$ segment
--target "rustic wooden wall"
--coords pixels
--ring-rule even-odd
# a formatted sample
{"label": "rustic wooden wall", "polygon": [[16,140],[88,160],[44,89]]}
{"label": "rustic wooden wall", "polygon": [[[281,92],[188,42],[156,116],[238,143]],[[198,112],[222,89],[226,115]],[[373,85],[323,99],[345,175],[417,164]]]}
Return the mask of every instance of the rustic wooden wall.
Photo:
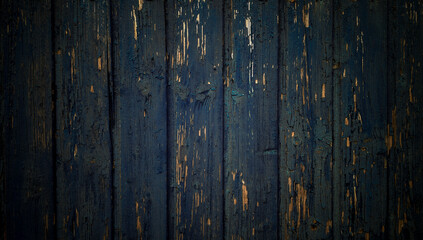
{"label": "rustic wooden wall", "polygon": [[327,0],[314,1],[240,0],[157,0],[153,1],[133,0],[38,0],[1,0],[0,5],[0,112],[0,239],[373,239],[423,239],[423,0],[377,0],[367,1]]}

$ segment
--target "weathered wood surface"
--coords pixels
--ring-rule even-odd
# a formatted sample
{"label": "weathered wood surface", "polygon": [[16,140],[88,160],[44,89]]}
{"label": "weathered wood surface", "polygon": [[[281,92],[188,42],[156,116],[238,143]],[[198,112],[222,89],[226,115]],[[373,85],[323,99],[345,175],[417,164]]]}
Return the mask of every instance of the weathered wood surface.
{"label": "weathered wood surface", "polygon": [[419,1],[389,1],[388,23],[389,39],[388,51],[389,55],[388,76],[388,98],[386,144],[389,163],[388,185],[387,192],[389,197],[388,206],[388,223],[387,233],[390,239],[421,239],[423,235],[423,156],[423,73],[422,69],[423,59],[423,25],[422,21],[423,13],[423,3]]}
{"label": "weathered wood surface", "polygon": [[52,87],[51,20],[50,1],[12,1],[1,1],[0,6],[1,11],[0,74],[1,133],[0,148],[0,188],[1,192],[0,209],[1,218],[0,223],[0,239],[53,239],[55,230],[54,219],[55,210],[54,199],[54,172],[52,126],[53,113],[52,98]]}
{"label": "weathered wood surface", "polygon": [[167,210],[166,206],[167,196],[166,182],[167,170],[167,150],[166,87],[165,32],[164,1],[154,1],[142,3],[138,1],[113,1],[112,9],[113,49],[114,72],[113,81],[113,121],[114,129],[113,139],[114,151],[115,217],[115,235],[117,239],[166,239]]}
{"label": "weathered wood surface", "polygon": [[223,42],[222,23],[222,1],[197,1],[193,3],[189,1],[167,1],[166,12],[167,71],[168,91],[168,115],[169,187],[169,239],[221,239],[223,222],[222,215],[222,142],[223,135],[222,128],[223,107],[222,72],[222,46]]}
{"label": "weathered wood surface", "polygon": [[282,239],[332,239],[332,190],[332,132],[333,120],[332,103],[332,26],[333,22],[332,3],[328,1],[289,2],[281,3],[280,14],[280,81],[279,106],[280,172],[280,234]]}
{"label": "weathered wood surface", "polygon": [[55,104],[56,118],[57,156],[56,162],[57,186],[57,210],[56,214],[57,230],[57,237],[61,239],[78,238],[82,239],[101,238],[110,238],[112,227],[111,160],[111,148],[109,120],[109,97],[108,80],[110,68],[110,7],[108,1],[75,1],[61,0],[53,3],[54,19],[54,41],[56,100]]}
{"label": "weathered wood surface", "polygon": [[9,239],[419,239],[423,236],[423,139],[422,22],[423,3],[419,0],[393,1],[384,0],[366,1],[329,0],[322,1],[230,0],[206,1],[144,0],[14,1],[3,0],[0,4],[0,92],[1,124],[0,157],[0,238]]}
{"label": "weathered wood surface", "polygon": [[387,28],[380,26],[387,26],[387,1],[359,2],[340,1],[335,3],[335,25],[334,32],[336,41],[334,45],[334,74],[335,84],[338,85],[335,97],[338,98],[336,118],[337,126],[335,137],[340,145],[336,145],[335,166],[333,174],[339,176],[333,183],[339,191],[335,198],[339,203],[339,207],[334,208],[335,214],[333,221],[337,223],[337,229],[333,231],[335,239],[360,238],[380,239],[384,237],[387,211],[387,185],[387,160],[385,140],[387,115]]}
{"label": "weathered wood surface", "polygon": [[225,239],[276,239],[277,231],[278,160],[277,94],[278,90],[278,6],[277,1],[234,1],[225,2],[225,52],[224,87],[225,96],[224,129],[225,134],[224,143],[225,156],[224,160],[225,230]]}

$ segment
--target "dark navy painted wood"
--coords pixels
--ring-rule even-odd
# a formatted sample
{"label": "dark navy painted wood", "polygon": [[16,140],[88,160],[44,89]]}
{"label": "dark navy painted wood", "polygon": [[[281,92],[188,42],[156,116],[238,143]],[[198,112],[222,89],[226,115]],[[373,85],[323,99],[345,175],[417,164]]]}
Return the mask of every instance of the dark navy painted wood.
{"label": "dark navy painted wood", "polygon": [[340,223],[339,228],[334,231],[335,237],[344,239],[353,238],[378,239],[385,237],[387,198],[386,190],[387,176],[387,160],[385,140],[387,115],[387,28],[382,26],[387,26],[387,1],[360,2],[338,1],[335,15],[335,24],[336,42],[334,52],[334,77],[339,85],[335,93],[338,100],[339,111],[336,116],[338,131],[334,138],[340,138],[337,148],[339,154],[335,155],[336,167],[333,174],[340,177],[333,183],[339,186],[336,198],[339,204],[334,222]]}
{"label": "dark navy painted wood", "polygon": [[117,0],[39,1],[3,0],[0,4],[0,132],[0,239],[347,239],[420,239],[423,235],[423,146],[423,87],[422,74],[423,49],[422,0],[376,0],[372,1],[326,0],[321,1],[231,0],[206,1],[196,0],[121,1]]}
{"label": "dark navy painted wood", "polygon": [[388,128],[386,139],[387,150],[389,158],[389,184],[387,189],[389,196],[389,230],[388,235],[390,239],[421,239],[423,235],[422,223],[423,219],[423,138],[423,83],[422,79],[423,49],[422,43],[423,35],[423,29],[422,16],[423,6],[421,1],[389,1],[389,21],[388,25],[389,37],[388,94],[389,98],[388,119]]}
{"label": "dark navy painted wood", "polygon": [[332,217],[332,146],[332,128],[333,124],[332,101],[332,24],[333,18],[332,11],[332,5],[330,1],[322,1],[288,2],[281,4],[280,68],[280,108],[279,112],[280,144],[280,221],[281,239],[331,239],[333,222]]}
{"label": "dark navy painted wood", "polygon": [[111,193],[111,145],[109,127],[109,104],[108,77],[110,69],[110,32],[109,5],[108,1],[71,1],[63,0],[54,2],[55,36],[55,62],[57,94],[56,108],[57,136],[57,231],[59,239],[89,239],[110,239],[112,226],[111,209],[112,204]]}
{"label": "dark navy painted wood", "polygon": [[223,36],[222,21],[222,1],[178,1],[168,0],[166,7],[166,36],[168,60],[167,67],[168,74],[167,79],[169,88],[168,97],[168,106],[169,194],[169,239],[220,239],[223,233],[222,228],[223,223],[222,214],[223,197],[222,188],[222,123],[223,112],[222,55]]}
{"label": "dark navy painted wood", "polygon": [[115,239],[166,239],[167,217],[166,198],[167,194],[166,179],[167,168],[166,161],[167,134],[166,97],[165,20],[164,1],[151,1],[141,2],[135,1],[113,1],[112,9],[114,37],[114,99],[115,103],[113,120],[115,125],[113,138],[115,169],[114,173],[115,195]]}
{"label": "dark navy painted wood", "polygon": [[225,156],[224,174],[225,186],[225,239],[275,239],[277,235],[277,220],[278,206],[277,202],[278,186],[278,149],[277,145],[278,139],[277,115],[278,95],[278,6],[277,1],[235,1],[225,2],[225,71],[224,75],[225,109],[225,138],[224,142]]}
{"label": "dark navy painted wood", "polygon": [[0,6],[1,11],[0,72],[1,135],[0,146],[0,204],[1,223],[0,230],[0,239],[54,239],[54,184],[52,145],[52,96],[51,87],[52,81],[51,28],[51,20],[50,1],[1,1]]}

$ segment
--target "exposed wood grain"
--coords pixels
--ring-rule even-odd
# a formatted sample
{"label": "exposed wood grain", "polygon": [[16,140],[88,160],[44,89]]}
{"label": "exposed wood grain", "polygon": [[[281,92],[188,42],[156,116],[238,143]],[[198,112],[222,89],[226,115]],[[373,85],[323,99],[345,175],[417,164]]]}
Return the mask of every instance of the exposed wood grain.
{"label": "exposed wood grain", "polygon": [[332,136],[333,115],[332,110],[332,17],[332,5],[330,1],[322,1],[290,2],[286,1],[281,7],[281,32],[280,95],[279,125],[280,131],[280,219],[281,239],[331,239],[333,222],[332,217]]}
{"label": "exposed wood grain", "polygon": [[50,1],[1,1],[0,6],[1,21],[0,64],[0,101],[1,107],[0,174],[1,193],[0,202],[1,226],[0,239],[54,239],[54,233],[54,180],[52,146],[52,98],[51,94],[52,66],[51,43],[51,20]]}
{"label": "exposed wood grain", "polygon": [[423,100],[422,64],[423,58],[423,49],[422,45],[423,31],[422,17],[423,5],[422,1],[389,1],[389,20],[388,25],[389,35],[388,94],[389,98],[388,121],[388,130],[386,136],[386,144],[389,156],[389,183],[388,187],[389,199],[388,211],[389,215],[389,239],[421,239],[423,232],[422,224],[423,218],[423,144],[423,108],[422,104]]}
{"label": "exposed wood grain", "polygon": [[386,25],[387,16],[386,1],[359,2],[339,1],[335,7],[335,24],[334,75],[337,86],[335,94],[338,99],[336,116],[337,126],[335,137],[339,139],[335,147],[338,152],[335,156],[336,166],[333,174],[339,176],[333,184],[338,186],[335,197],[339,204],[333,220],[338,224],[334,232],[336,238],[354,238],[379,239],[385,237],[387,198],[386,190],[387,176],[387,152],[385,142],[387,114],[387,38]]}
{"label": "exposed wood grain", "polygon": [[107,239],[111,237],[112,222],[111,215],[112,211],[111,186],[111,145],[109,127],[109,105],[108,76],[110,69],[110,34],[109,5],[108,1],[72,1],[63,0],[54,2],[55,22],[55,59],[57,98],[56,106],[57,126],[57,214],[58,239],[79,238],[83,239],[102,238]]}
{"label": "exposed wood grain", "polygon": [[197,0],[120,1],[116,0],[60,0],[54,1],[2,0],[0,6],[0,239],[365,239],[420,239],[423,234],[423,107],[423,45],[423,2],[419,0],[328,1],[226,0],[209,1]]}
{"label": "exposed wood grain", "polygon": [[165,47],[165,16],[164,1],[149,1],[143,2],[135,1],[113,1],[113,28],[115,37],[114,46],[114,89],[115,111],[114,148],[115,172],[114,179],[116,191],[115,206],[116,239],[166,239],[167,216],[166,198],[167,194],[166,179],[167,168],[166,161],[167,132],[166,103],[166,81],[165,76],[166,70]]}
{"label": "exposed wood grain", "polygon": [[168,56],[168,82],[169,88],[168,97],[169,165],[170,169],[169,176],[169,238],[174,239],[219,239],[222,235],[222,157],[222,130],[223,102],[222,79],[222,46],[223,42],[222,23],[222,1],[178,1],[168,0],[166,7],[166,36]]}
{"label": "exposed wood grain", "polygon": [[278,12],[277,1],[226,1],[225,6],[225,71],[224,75],[225,93],[225,165],[224,169],[225,191],[225,239],[275,239],[277,235],[277,216],[278,208],[277,199],[278,189],[277,152],[278,132],[277,124],[278,60]]}

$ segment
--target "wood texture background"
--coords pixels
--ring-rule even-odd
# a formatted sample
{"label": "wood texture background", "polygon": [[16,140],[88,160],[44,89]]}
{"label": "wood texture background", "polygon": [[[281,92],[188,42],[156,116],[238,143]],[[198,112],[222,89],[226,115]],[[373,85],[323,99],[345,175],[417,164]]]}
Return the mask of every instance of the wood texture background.
{"label": "wood texture background", "polygon": [[423,233],[423,0],[385,0],[363,1],[331,0],[312,1],[240,0],[157,0],[153,1],[133,0],[57,0],[1,0],[0,5],[0,112],[0,239],[366,239],[421,239]]}

